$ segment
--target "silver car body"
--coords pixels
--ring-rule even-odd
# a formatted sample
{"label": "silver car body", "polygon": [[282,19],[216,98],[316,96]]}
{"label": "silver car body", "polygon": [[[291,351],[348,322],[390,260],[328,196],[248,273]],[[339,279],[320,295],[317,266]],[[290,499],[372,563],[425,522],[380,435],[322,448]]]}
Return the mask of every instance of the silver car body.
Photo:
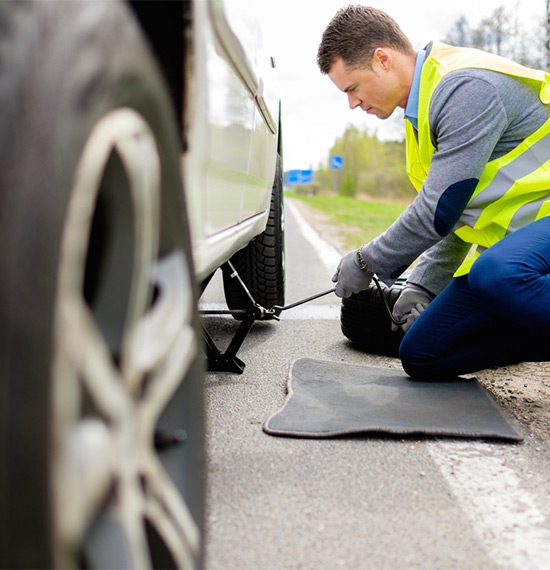
{"label": "silver car body", "polygon": [[275,77],[274,60],[263,49],[260,22],[250,16],[257,11],[257,3],[252,4],[246,0],[200,0],[194,3],[191,71],[192,81],[187,81],[186,137],[188,147],[183,159],[184,184],[189,215],[195,271],[200,282],[265,229],[267,222],[279,140],[279,102],[273,90],[268,91],[266,85],[273,86]]}

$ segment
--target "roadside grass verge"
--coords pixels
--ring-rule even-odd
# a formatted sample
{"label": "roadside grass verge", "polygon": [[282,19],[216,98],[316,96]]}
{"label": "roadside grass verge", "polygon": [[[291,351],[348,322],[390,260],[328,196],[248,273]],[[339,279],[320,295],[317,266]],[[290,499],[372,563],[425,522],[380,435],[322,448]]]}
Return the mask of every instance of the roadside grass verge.
{"label": "roadside grass verge", "polygon": [[378,201],[337,196],[305,196],[292,191],[286,191],[285,196],[299,200],[324,215],[328,224],[333,226],[343,240],[347,248],[351,249],[369,241],[381,233],[395,221],[402,211],[406,210],[406,205]]}

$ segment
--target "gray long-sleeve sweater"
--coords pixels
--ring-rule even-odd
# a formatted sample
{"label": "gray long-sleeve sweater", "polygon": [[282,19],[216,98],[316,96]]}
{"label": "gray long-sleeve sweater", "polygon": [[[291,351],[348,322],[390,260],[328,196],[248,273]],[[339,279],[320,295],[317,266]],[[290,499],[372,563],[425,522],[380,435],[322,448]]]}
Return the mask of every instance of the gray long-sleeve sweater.
{"label": "gray long-sleeve sweater", "polygon": [[529,84],[498,72],[476,69],[464,69],[450,73],[442,79],[435,91],[430,104],[430,129],[435,150],[426,181],[412,204],[386,231],[363,247],[363,258],[382,281],[389,285],[419,256],[423,254],[408,278],[410,282],[418,284],[436,295],[448,284],[471,246],[459,239],[452,231],[471,196],[487,162],[506,154],[539,128],[550,117],[550,109],[541,103],[538,94],[538,87],[535,83]]}

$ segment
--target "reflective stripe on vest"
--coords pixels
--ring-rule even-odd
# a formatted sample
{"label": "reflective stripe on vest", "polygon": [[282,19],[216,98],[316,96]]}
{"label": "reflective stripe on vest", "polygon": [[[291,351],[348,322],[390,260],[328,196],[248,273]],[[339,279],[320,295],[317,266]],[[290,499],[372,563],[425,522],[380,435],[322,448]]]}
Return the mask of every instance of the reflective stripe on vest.
{"label": "reflective stripe on vest", "polygon": [[[539,218],[550,214],[550,118],[543,126],[506,155],[487,164],[474,193],[454,230],[461,239],[478,247],[458,269],[454,276],[466,274],[480,252],[499,241],[502,237]],[[434,42],[422,70],[419,98],[418,136],[410,123],[406,121],[407,167],[408,176],[418,192],[425,181],[434,151],[430,132],[429,107],[432,95],[442,78],[451,71],[468,68],[484,69],[501,72],[518,78],[540,82],[539,97],[544,104],[550,104],[550,76],[543,71],[530,69],[500,57],[477,50],[466,48],[457,48]]]}

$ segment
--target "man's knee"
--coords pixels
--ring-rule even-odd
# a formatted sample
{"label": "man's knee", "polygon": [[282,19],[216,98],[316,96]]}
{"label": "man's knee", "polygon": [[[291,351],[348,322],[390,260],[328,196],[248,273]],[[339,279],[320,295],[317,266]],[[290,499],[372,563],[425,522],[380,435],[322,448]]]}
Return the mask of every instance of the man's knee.
{"label": "man's knee", "polygon": [[425,347],[423,347],[418,336],[408,332],[404,337],[400,345],[399,352],[399,356],[404,370],[412,379],[429,379],[426,377],[431,376],[435,363],[435,359],[433,355],[427,353]]}
{"label": "man's knee", "polygon": [[409,376],[414,377],[416,370],[416,363],[415,352],[408,342],[406,342],[407,336],[406,334],[400,345],[399,350],[399,356],[404,370]]}

